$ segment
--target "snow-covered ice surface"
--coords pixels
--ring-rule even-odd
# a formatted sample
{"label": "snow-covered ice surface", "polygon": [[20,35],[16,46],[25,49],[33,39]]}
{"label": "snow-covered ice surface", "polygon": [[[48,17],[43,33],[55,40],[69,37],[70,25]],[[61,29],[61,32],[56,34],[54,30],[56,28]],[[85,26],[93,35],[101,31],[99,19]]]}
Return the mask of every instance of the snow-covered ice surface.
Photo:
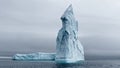
{"label": "snow-covered ice surface", "polygon": [[44,61],[47,60],[54,60],[59,63],[72,63],[80,61],[83,61],[84,59],[84,53],[83,48],[79,40],[78,39],[78,23],[75,19],[73,12],[73,9],[71,4],[66,10],[61,18],[62,22],[62,27],[59,31],[56,41],[57,45],[56,43],[56,53],[46,53],[40,52],[28,54],[17,54],[13,56],[13,59],[16,60],[40,60]]}
{"label": "snow-covered ice surface", "polygon": [[49,53],[37,52],[37,53],[23,54],[17,54],[13,56],[13,60],[21,60],[28,61],[26,60],[30,61],[34,61],[39,60],[37,61],[41,60],[45,60],[43,61],[48,60],[55,60],[55,53]]}

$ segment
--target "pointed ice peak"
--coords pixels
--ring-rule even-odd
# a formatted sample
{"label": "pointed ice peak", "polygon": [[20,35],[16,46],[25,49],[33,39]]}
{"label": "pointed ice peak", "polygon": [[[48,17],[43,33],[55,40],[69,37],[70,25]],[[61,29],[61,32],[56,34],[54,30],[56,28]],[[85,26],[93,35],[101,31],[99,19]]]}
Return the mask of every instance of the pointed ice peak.
{"label": "pointed ice peak", "polygon": [[61,18],[61,19],[69,15],[73,14],[73,10],[72,5],[71,3],[69,6],[65,11],[62,17]]}
{"label": "pointed ice peak", "polygon": [[64,14],[65,14],[69,12],[73,13],[73,11],[72,4],[70,4],[68,8],[66,10]]}

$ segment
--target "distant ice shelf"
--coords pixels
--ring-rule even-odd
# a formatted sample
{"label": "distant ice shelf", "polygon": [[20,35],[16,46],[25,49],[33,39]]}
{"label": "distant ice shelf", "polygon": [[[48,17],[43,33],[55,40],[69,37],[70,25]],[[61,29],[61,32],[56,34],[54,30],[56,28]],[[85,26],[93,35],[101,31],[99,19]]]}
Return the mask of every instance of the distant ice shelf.
{"label": "distant ice shelf", "polygon": [[0,56],[0,60],[7,59],[5,60],[9,59],[12,59],[12,57],[6,56]]}

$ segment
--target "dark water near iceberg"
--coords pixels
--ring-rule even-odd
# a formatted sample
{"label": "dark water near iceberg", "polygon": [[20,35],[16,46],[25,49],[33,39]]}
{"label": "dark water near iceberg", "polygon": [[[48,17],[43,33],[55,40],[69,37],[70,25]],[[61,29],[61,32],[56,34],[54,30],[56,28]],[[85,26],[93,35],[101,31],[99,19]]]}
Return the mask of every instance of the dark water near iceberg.
{"label": "dark water near iceberg", "polygon": [[86,60],[86,61],[81,63],[67,64],[58,64],[53,61],[48,61],[50,62],[46,61],[45,62],[35,61],[19,61],[5,60],[0,60],[0,68],[120,68],[120,61],[116,60]]}

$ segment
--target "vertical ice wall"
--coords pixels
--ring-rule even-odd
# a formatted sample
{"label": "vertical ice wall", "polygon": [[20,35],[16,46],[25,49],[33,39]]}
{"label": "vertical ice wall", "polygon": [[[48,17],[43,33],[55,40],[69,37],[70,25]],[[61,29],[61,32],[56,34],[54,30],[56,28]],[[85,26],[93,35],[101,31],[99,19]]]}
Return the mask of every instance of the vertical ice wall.
{"label": "vertical ice wall", "polygon": [[59,62],[66,62],[66,63],[79,61],[84,60],[84,54],[83,47],[78,39],[78,23],[75,19],[73,12],[73,9],[71,4],[66,10],[61,18],[62,22],[62,27],[59,31],[56,41],[57,42],[56,49],[57,53],[56,51],[56,61]]}

